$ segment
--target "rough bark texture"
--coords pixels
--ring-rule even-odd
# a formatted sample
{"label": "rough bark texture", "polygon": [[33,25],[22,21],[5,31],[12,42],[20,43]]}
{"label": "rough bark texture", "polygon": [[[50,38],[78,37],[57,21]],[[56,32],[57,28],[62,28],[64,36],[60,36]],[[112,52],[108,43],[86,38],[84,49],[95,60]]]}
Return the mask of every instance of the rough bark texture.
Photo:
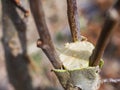
{"label": "rough bark texture", "polygon": [[2,16],[3,28],[3,37],[2,42],[3,40],[3,45],[5,52],[6,66],[9,79],[10,83],[14,86],[15,90],[33,90],[33,88],[31,82],[31,78],[29,74],[28,67],[29,62],[29,58],[26,53],[26,25],[21,18],[17,12],[15,8],[13,3],[11,3],[11,0],[2,0],[2,14],[3,12]]}
{"label": "rough bark texture", "polygon": [[80,26],[78,13],[77,9],[77,5],[76,0],[67,0],[67,11],[69,24],[72,36],[73,40],[73,42],[78,41],[82,40],[81,39],[80,32]]}

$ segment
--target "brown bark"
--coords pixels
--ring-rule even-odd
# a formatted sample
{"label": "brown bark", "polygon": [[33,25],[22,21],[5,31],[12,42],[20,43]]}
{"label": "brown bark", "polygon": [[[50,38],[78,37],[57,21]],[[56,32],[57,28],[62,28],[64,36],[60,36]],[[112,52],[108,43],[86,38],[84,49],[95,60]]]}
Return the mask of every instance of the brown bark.
{"label": "brown bark", "polygon": [[[10,83],[14,86],[15,90],[33,90],[32,84],[31,82],[31,78],[29,74],[28,68],[29,60],[30,62],[28,55],[27,57],[26,42],[27,42],[26,39],[26,24],[25,24],[16,10],[14,4],[10,2],[12,1],[10,0],[2,0],[2,14],[3,30],[3,37],[2,42],[3,40],[3,45],[5,52],[5,59],[7,71]],[[20,40],[17,40],[17,36],[18,38]],[[21,49],[20,47],[21,45]]]}
{"label": "brown bark", "polygon": [[103,55],[105,48],[112,33],[114,29],[114,28],[118,22],[119,18],[120,3],[120,0],[118,0],[112,8],[110,9],[109,10],[106,15],[106,19],[104,24],[99,38],[96,46],[90,58],[90,62],[89,65],[92,66],[97,66],[99,64],[101,56]]}
{"label": "brown bark", "polygon": [[82,40],[81,39],[80,32],[80,28],[79,17],[77,9],[77,5],[76,0],[67,0],[67,11],[69,24],[72,36],[73,42],[78,41]]}
{"label": "brown bark", "polygon": [[19,9],[23,12],[25,17],[29,16],[29,11],[24,8],[20,0],[11,0],[12,3]]}
{"label": "brown bark", "polygon": [[[41,0],[30,0],[30,6],[33,16],[33,17],[35,21],[36,25],[40,38],[37,42],[37,46],[41,48],[46,55],[48,57],[55,69],[62,69],[64,68],[58,56],[54,46],[49,32],[46,24],[45,19],[44,12],[43,12]],[[68,89],[72,87],[66,87],[70,84],[69,81],[65,83],[63,82],[66,81],[66,77],[68,76],[68,73],[63,73],[62,75],[57,73],[55,73],[64,89],[66,90],[70,90],[71,89]]]}
{"label": "brown bark", "polygon": [[53,66],[57,69],[63,68],[62,67],[62,63],[60,61],[54,46],[52,42],[51,36],[50,35],[46,24],[45,19],[44,13],[42,7],[41,0],[30,0],[30,7],[35,21],[37,28],[40,38],[37,42],[37,46],[40,47],[47,56],[51,62]]}

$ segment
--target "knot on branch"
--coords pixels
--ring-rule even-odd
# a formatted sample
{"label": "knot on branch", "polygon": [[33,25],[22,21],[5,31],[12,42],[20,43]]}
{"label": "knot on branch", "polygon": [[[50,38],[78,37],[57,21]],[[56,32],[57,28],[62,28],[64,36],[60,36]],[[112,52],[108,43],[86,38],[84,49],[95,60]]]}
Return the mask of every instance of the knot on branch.
{"label": "knot on branch", "polygon": [[38,47],[42,48],[43,46],[43,41],[40,39],[38,39],[37,42],[37,47]]}
{"label": "knot on branch", "polygon": [[41,39],[38,39],[37,42],[37,47],[41,48],[42,49],[49,49],[50,48],[49,45],[45,44]]}

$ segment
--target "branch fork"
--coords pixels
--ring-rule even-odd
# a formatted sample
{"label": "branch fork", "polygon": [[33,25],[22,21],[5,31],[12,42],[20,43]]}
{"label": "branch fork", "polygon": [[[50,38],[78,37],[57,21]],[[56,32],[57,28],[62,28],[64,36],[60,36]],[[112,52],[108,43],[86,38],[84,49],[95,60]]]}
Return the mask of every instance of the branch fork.
{"label": "branch fork", "polygon": [[[113,28],[116,25],[117,21],[116,22],[117,18],[116,19],[117,14],[115,15],[113,15],[113,11],[114,12],[119,12],[118,11],[118,6],[117,9],[115,8],[116,11],[113,10],[112,8],[112,12],[110,11],[111,14],[108,13],[108,17],[106,19],[104,26],[97,44],[90,58],[90,62],[89,66],[93,66],[92,67],[84,68],[86,69],[82,71],[80,67],[80,70],[67,70],[63,68],[63,64],[60,60],[59,56],[58,56],[54,46],[46,24],[45,19],[44,12],[43,12],[41,0],[30,0],[30,7],[35,21],[36,25],[40,38],[37,42],[37,46],[40,47],[47,56],[51,62],[55,69],[53,70],[56,74],[60,82],[64,88],[66,90],[75,90],[75,87],[72,86],[75,86],[70,84],[74,84],[73,83],[71,79],[76,79],[75,76],[77,76],[77,78],[82,76],[85,77],[85,75],[92,76],[92,80],[91,77],[89,79],[87,78],[88,81],[90,79],[91,84],[93,79],[93,78],[97,81],[95,82],[99,82],[99,77],[98,72],[96,75],[96,66],[99,65],[101,56],[102,56],[103,52],[110,36]],[[78,17],[77,7],[76,0],[67,0],[67,6],[68,12],[67,10],[68,15],[68,19],[73,40],[74,44],[77,43],[76,41],[82,41],[82,38],[80,34],[80,25]],[[81,84],[81,82],[83,78],[75,80],[75,85],[78,85],[78,88]],[[92,88],[90,86],[90,90],[95,90],[95,88]],[[83,87],[86,88],[83,90],[88,90],[87,87]],[[94,84],[96,84],[95,86],[97,86],[97,83]],[[73,77],[70,76],[73,75]],[[84,38],[83,41],[84,43]],[[78,42],[80,43],[82,42]],[[79,71],[79,75],[78,73]],[[98,79],[97,77],[98,75]],[[90,85],[89,83],[88,85]],[[92,86],[94,87],[94,85]],[[83,73],[85,74],[82,74]]]}

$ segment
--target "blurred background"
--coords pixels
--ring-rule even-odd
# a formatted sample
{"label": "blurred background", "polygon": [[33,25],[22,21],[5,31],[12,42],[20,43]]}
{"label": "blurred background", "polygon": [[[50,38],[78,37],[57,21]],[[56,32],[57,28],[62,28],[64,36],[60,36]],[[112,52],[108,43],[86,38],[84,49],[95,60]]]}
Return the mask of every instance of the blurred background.
{"label": "blurred background", "polygon": [[[41,49],[36,47],[36,42],[39,37],[37,31],[31,12],[29,17],[25,18],[23,13],[20,10],[16,9],[16,10],[19,14],[20,20],[14,23],[14,19],[10,19],[10,18],[15,15],[6,15],[9,14],[9,9],[8,12],[5,6],[6,5],[4,1],[8,1],[6,0],[0,0],[0,90],[15,90],[13,86],[19,87],[19,81],[20,81],[22,85],[22,78],[28,84],[35,90],[63,90],[56,77],[52,71],[51,73],[52,66],[45,54],[43,53]],[[103,24],[105,19],[105,14],[108,9],[114,4],[115,0],[77,0],[81,33],[83,36],[87,37],[88,41],[92,42],[95,46],[98,39]],[[67,7],[66,0],[41,0],[42,2],[47,24],[55,46],[56,48],[60,48],[64,46],[65,43],[70,42],[71,42],[71,35],[68,22],[67,15]],[[120,79],[120,22],[115,28],[115,29],[111,38],[110,39],[108,44],[105,50],[103,57],[105,63],[100,73],[102,79],[109,79],[111,78],[116,79]],[[116,82],[118,83],[106,83],[102,84],[99,90],[120,90],[120,82]],[[24,7],[30,10],[29,5],[29,1],[27,0],[21,0]],[[22,25],[22,20],[25,24],[26,25],[15,27],[14,24],[16,23]],[[18,58],[22,58],[27,59],[25,62]],[[18,75],[15,79],[13,75]],[[26,90],[34,90],[32,89],[23,89]],[[13,55],[9,54],[13,52]],[[27,67],[23,66],[27,64]],[[24,54],[20,54],[18,53],[23,53]],[[19,78],[19,80],[15,80]],[[8,79],[10,79],[10,83],[9,81]],[[21,29],[21,31],[18,30]]]}

